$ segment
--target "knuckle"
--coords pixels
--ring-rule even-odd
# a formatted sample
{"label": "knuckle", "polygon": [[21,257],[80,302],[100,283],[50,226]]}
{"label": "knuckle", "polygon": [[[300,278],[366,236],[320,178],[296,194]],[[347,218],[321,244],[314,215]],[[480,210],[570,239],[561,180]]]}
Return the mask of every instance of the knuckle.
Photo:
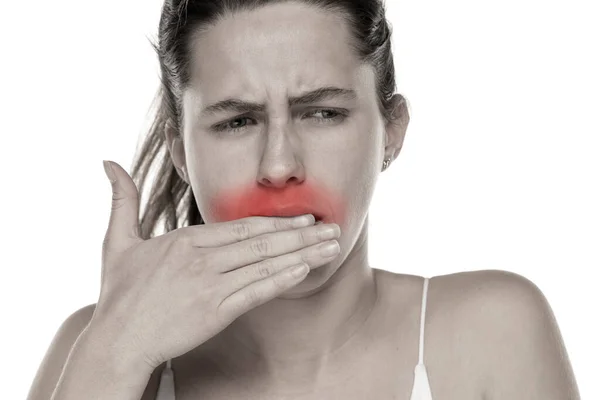
{"label": "knuckle", "polygon": [[263,237],[255,240],[251,243],[250,247],[254,255],[259,257],[263,257],[267,256],[270,252],[272,247],[271,242],[267,237]]}
{"label": "knuckle", "polygon": [[127,198],[124,194],[119,191],[113,191],[111,206],[112,210],[117,210],[123,207],[127,204]]}
{"label": "knuckle", "polygon": [[265,278],[270,276],[272,275],[273,267],[273,262],[269,260],[265,260],[257,265],[257,270],[258,274],[261,278]]}
{"label": "knuckle", "polygon": [[296,231],[297,237],[298,242],[302,245],[307,245],[309,242],[308,230],[301,229]]}
{"label": "knuckle", "polygon": [[230,323],[232,318],[231,315],[236,316],[237,312],[237,310],[224,309],[223,305],[223,301],[222,301],[216,306],[215,311],[215,318],[219,326],[226,326]]}
{"label": "knuckle", "polygon": [[194,242],[194,238],[191,233],[191,231],[181,231],[183,232],[179,232],[179,234],[176,239],[183,245],[187,247],[192,246]]}
{"label": "knuckle", "polygon": [[249,238],[251,234],[251,223],[248,221],[238,221],[234,222],[231,229],[232,229],[232,234],[237,238],[241,240],[245,240]]}
{"label": "knuckle", "polygon": [[272,227],[275,231],[286,230],[284,229],[289,229],[290,221],[289,219],[271,218],[269,220],[272,225]]}
{"label": "knuckle", "polygon": [[172,240],[165,240],[163,245],[162,246],[164,249],[164,254],[175,254],[179,252],[180,251],[179,246],[180,246],[180,242],[176,240],[173,240],[173,238],[169,238]]}
{"label": "knuckle", "polygon": [[172,235],[172,242],[175,244],[180,244],[185,245],[189,244],[190,238],[189,234],[187,233],[185,229],[178,229],[173,231],[169,232],[170,235]]}
{"label": "knuckle", "polygon": [[288,271],[284,276],[279,276],[274,279],[273,280],[273,284],[278,292],[283,290],[286,289],[286,288],[290,275]]}
{"label": "knuckle", "polygon": [[248,290],[245,297],[245,303],[247,307],[248,308],[252,308],[258,305],[260,300],[260,296],[256,290]]}
{"label": "knuckle", "polygon": [[200,272],[204,271],[208,269],[212,269],[216,268],[216,263],[214,257],[209,253],[200,254],[195,256],[195,260],[191,263],[191,269],[195,271]]}
{"label": "knuckle", "polygon": [[296,264],[304,263],[305,264],[310,265],[310,262],[313,258],[313,254],[312,254],[310,249],[304,249],[306,250],[297,253],[293,260],[293,263]]}

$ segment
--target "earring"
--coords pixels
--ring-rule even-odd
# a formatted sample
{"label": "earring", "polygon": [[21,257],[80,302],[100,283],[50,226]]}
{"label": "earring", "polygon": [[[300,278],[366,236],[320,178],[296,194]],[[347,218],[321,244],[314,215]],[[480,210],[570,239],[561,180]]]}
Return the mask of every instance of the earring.
{"label": "earring", "polygon": [[391,162],[391,158],[386,158],[388,159],[385,159],[383,163],[383,167],[381,171],[383,171],[388,168],[388,167]]}

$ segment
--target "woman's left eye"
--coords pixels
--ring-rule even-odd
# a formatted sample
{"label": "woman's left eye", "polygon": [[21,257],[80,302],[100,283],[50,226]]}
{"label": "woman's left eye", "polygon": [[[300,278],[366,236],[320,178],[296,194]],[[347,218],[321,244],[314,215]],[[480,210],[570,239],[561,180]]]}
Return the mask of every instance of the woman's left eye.
{"label": "woman's left eye", "polygon": [[336,110],[332,109],[319,109],[307,114],[304,115],[311,115],[313,114],[320,113],[323,115],[329,115],[333,114],[333,116],[322,118],[318,118],[316,119],[322,120],[329,121],[333,120],[337,118],[342,118],[346,115],[345,114]]}

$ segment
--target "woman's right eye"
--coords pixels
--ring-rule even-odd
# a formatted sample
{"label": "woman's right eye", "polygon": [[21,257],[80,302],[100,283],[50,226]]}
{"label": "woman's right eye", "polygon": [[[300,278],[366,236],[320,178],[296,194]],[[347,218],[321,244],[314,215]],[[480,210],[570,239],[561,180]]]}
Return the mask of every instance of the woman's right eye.
{"label": "woman's right eye", "polygon": [[243,121],[251,118],[247,116],[239,116],[235,118],[220,124],[214,126],[212,130],[219,132],[226,131],[234,133],[236,133],[244,129],[246,125],[244,123],[241,127],[239,126],[235,126],[232,128],[229,127],[234,123],[238,121]]}

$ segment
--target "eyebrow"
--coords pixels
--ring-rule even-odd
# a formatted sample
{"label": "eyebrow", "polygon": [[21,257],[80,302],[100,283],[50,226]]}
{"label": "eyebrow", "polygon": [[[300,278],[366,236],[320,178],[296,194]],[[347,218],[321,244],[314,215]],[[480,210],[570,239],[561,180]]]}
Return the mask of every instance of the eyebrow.
{"label": "eyebrow", "polygon": [[[337,98],[344,98],[352,100],[357,99],[357,94],[355,90],[329,86],[325,86],[288,99],[288,103],[290,107],[297,105],[315,103],[321,101]],[[257,103],[250,102],[239,99],[230,98],[230,99],[223,100],[208,106],[202,111],[202,115],[206,116],[222,112],[236,112],[240,113],[247,112],[264,112],[266,109],[266,105]]]}

